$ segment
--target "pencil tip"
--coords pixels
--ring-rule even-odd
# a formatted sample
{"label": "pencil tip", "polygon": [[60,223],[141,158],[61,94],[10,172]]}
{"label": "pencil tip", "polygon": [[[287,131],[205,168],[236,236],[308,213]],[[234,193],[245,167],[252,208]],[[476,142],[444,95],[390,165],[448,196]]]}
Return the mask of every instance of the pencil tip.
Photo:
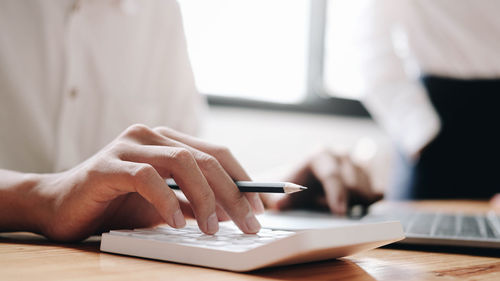
{"label": "pencil tip", "polygon": [[286,183],[285,187],[284,185],[285,193],[290,193],[299,192],[307,189],[307,187],[302,186],[292,183]]}

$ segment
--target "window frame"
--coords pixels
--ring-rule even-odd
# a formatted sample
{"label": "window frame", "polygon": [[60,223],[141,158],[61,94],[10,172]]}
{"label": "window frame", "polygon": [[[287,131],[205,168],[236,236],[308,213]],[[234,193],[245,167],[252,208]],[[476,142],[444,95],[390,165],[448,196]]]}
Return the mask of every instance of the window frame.
{"label": "window frame", "polygon": [[327,10],[328,0],[310,0],[310,15],[308,51],[308,59],[306,83],[306,95],[302,102],[291,104],[284,104],[272,102],[241,98],[221,96],[214,93],[204,93],[207,97],[209,105],[236,107],[253,108],[272,110],[289,111],[340,115],[360,117],[369,117],[371,116],[359,100],[332,96],[326,93],[324,87],[324,64],[325,42],[325,34],[327,19]]}

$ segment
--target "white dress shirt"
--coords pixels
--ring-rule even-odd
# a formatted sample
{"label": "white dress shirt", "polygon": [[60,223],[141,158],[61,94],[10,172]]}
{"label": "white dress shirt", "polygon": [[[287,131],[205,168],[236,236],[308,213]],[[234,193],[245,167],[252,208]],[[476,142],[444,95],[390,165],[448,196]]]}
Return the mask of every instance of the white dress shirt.
{"label": "white dress shirt", "polygon": [[91,0],[72,1],[54,0],[5,0],[0,2],[0,168],[31,172],[52,172],[67,169],[88,158],[112,140],[130,124],[141,123],[151,126],[167,126],[190,133],[195,133],[204,103],[196,91],[192,71],[189,63],[179,6],[175,0],[107,0],[103,1]]}
{"label": "white dress shirt", "polygon": [[500,15],[500,1],[494,0],[367,0],[361,21],[362,23],[353,45],[357,48],[359,66],[357,68],[362,74],[364,89],[363,102],[373,116],[409,156],[416,156],[421,149],[436,136],[440,129],[440,120],[419,80],[421,74],[430,74],[458,78],[485,78],[500,77]]}

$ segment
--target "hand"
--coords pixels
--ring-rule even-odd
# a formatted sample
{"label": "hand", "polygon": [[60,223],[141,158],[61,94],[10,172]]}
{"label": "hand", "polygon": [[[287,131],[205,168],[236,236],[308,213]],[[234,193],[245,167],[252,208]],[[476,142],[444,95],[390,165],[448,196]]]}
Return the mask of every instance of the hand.
{"label": "hand", "polygon": [[500,193],[497,193],[492,197],[490,201],[490,206],[491,204],[492,209],[498,212],[500,212]]}
{"label": "hand", "polygon": [[[93,234],[119,228],[146,227],[165,222],[176,229],[185,226],[184,215],[196,218],[199,227],[204,233],[212,234],[218,231],[218,221],[231,218],[244,233],[255,233],[259,231],[260,225],[254,215],[254,211],[263,213],[263,206],[257,194],[239,192],[233,180],[250,180],[249,176],[226,148],[204,142],[200,140],[164,127],[152,129],[142,125],[133,125],[107,146],[91,158],[74,168],[65,172],[43,176],[35,189],[42,199],[35,203],[41,218],[40,227],[42,233],[53,240],[66,241],[80,240]],[[174,177],[189,202],[178,200],[175,193],[167,186],[164,179]]]}
{"label": "hand", "polygon": [[274,198],[270,197],[264,198],[269,207],[282,210],[296,208],[329,209],[332,213],[341,215],[346,214],[348,205],[363,204],[367,205],[381,199],[383,195],[373,190],[371,181],[367,171],[353,161],[349,155],[339,153],[335,153],[330,150],[326,149],[315,154],[306,161],[284,180],[308,187],[307,191],[285,195],[280,198]]}

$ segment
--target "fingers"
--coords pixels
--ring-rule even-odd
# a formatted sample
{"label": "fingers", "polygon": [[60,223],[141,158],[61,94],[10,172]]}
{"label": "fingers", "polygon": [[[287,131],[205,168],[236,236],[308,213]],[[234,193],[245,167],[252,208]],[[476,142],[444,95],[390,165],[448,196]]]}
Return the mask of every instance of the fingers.
{"label": "fingers", "polygon": [[[154,131],[168,139],[170,139],[199,151],[203,152],[215,158],[232,180],[241,181],[247,181],[251,180],[249,176],[241,165],[227,148],[220,146],[208,143],[196,138],[176,131],[165,127],[159,127],[154,129]],[[264,213],[264,207],[262,201],[257,193],[245,193],[245,196],[255,212],[260,213]]]}
{"label": "fingers", "polygon": [[[193,211],[189,202],[185,197],[181,196],[179,198],[179,194],[176,194],[182,211],[185,217],[193,218],[195,217]],[[216,213],[219,220],[220,221],[227,221],[231,219],[224,210],[219,206],[221,205],[217,205],[216,208]]]}
{"label": "fingers", "polygon": [[[248,176],[241,166],[234,158],[228,150],[214,145],[207,144],[202,141],[166,128],[159,128],[152,130],[142,125],[136,125],[129,128],[122,136],[125,140],[132,141],[127,145],[132,146],[120,153],[120,158],[127,161],[149,163],[157,170],[162,177],[173,177],[179,185],[190,202],[198,222],[203,221],[203,214],[207,212],[198,210],[208,203],[216,209],[215,198],[220,206],[217,211],[210,215],[209,226],[218,218],[217,213],[223,219],[232,218],[244,233],[254,233],[260,230],[260,225],[253,214],[252,207],[260,212],[264,210],[262,202],[257,194],[242,194],[236,186],[233,179],[240,180],[249,180]],[[172,151],[172,147],[183,153],[177,153],[176,159],[168,160],[173,157],[166,151]],[[196,202],[200,196],[206,200]],[[175,167],[171,167],[176,163],[184,163]],[[195,186],[202,187],[196,190]],[[179,155],[184,155],[180,159]],[[214,193],[209,195],[209,191]]]}
{"label": "fingers", "polygon": [[[215,198],[217,198],[217,202],[241,230],[246,233],[257,233],[260,229],[260,225],[254,215],[250,205],[243,193],[240,192],[233,181],[215,158],[205,153],[193,149],[191,153],[187,148],[156,146],[142,146],[138,145],[123,156],[121,156],[131,161],[151,163],[158,170],[163,171],[163,173],[172,173],[172,176],[180,186],[183,192],[191,203],[195,214],[198,214],[199,205],[206,205],[208,200],[213,201],[215,210]],[[184,161],[184,164],[177,167],[178,171],[170,170],[174,161],[170,160],[167,151],[172,149],[178,151],[184,151],[191,161]],[[195,178],[200,178],[199,184],[194,183],[188,184]],[[210,192],[211,196],[207,197],[202,194]],[[200,196],[202,201],[198,201]],[[181,180],[185,180],[184,184]]]}
{"label": "fingers", "polygon": [[[173,177],[182,190],[187,199],[191,202],[191,206],[196,219],[201,230],[208,234],[215,234],[218,230],[218,219],[216,213],[216,206],[215,197],[213,192],[191,153],[187,149],[175,147],[155,146],[148,146],[129,144],[127,148],[117,153],[121,160],[139,163],[147,163],[164,176],[169,176]],[[164,181],[157,171],[156,173],[163,183],[162,188],[167,189],[173,193]]]}
{"label": "fingers", "polygon": [[375,192],[373,186],[372,181],[366,168],[364,168],[359,164],[354,162],[351,157],[347,155],[344,155],[337,158],[342,168],[341,169],[342,172],[341,176],[345,185],[349,192],[349,204],[370,204],[381,199],[383,196],[383,194],[379,192]]}
{"label": "fingers", "polygon": [[219,205],[217,205],[216,210],[216,211],[219,221],[227,221],[231,220],[231,218],[223,208]]}
{"label": "fingers", "polygon": [[[111,192],[102,190],[98,191],[102,194],[109,193],[106,195],[113,196],[110,192],[119,195],[122,193],[136,192],[153,205],[162,218],[171,226],[177,228],[185,227],[186,222],[177,199],[173,191],[167,186],[165,182],[151,165],[142,163],[135,163],[117,160],[116,162],[111,162],[109,165],[113,173],[100,174],[108,179],[108,183],[111,179],[112,184],[107,184],[111,188]],[[105,201],[109,198],[101,198]]]}
{"label": "fingers", "polygon": [[[149,163],[165,175],[171,175],[177,182],[192,205],[196,218],[203,220],[203,215],[207,212],[199,209],[213,201],[214,212],[209,218],[207,232],[215,233],[217,229],[209,229],[214,220],[219,220],[215,212],[215,197],[217,201],[243,232],[248,233],[255,233],[260,230],[260,226],[253,213],[251,207],[246,198],[238,189],[233,181],[215,158],[207,154],[188,147],[184,148],[174,147],[142,145],[134,145],[136,146],[120,156],[129,161]],[[173,161],[170,150],[177,151],[177,155],[182,152],[182,158],[177,157]],[[175,163],[184,163],[177,167]],[[219,214],[223,213],[219,210]]]}
{"label": "fingers", "polygon": [[[304,203],[308,199],[304,194],[300,194],[299,193],[286,195],[284,194],[265,194],[264,196],[267,207],[272,209],[285,210],[295,208],[301,208],[300,203]],[[294,183],[310,187],[316,187],[311,185],[312,183],[307,179],[311,176],[310,162],[304,161],[287,176],[285,181]],[[307,192],[314,192],[317,190],[311,189]]]}
{"label": "fingers", "polygon": [[347,192],[342,179],[339,162],[336,157],[332,157],[331,153],[322,153],[310,162],[310,168],[313,175],[319,180],[323,187],[328,205],[331,211],[336,214],[345,214],[347,209]]}
{"label": "fingers", "polygon": [[355,185],[352,186],[351,190],[358,194],[356,202],[352,203],[370,204],[381,199],[383,196],[383,194],[379,192],[375,192],[373,186],[371,179],[365,169],[360,166],[356,164],[352,164],[352,168],[355,174],[356,179]]}
{"label": "fingers", "polygon": [[207,154],[198,158],[198,162],[209,184],[214,192],[218,202],[241,230],[246,233],[257,233],[260,229],[260,225],[255,217],[251,207],[245,195],[239,191],[234,182],[215,158]]}
{"label": "fingers", "polygon": [[[179,193],[175,192],[179,201],[182,210],[185,216],[186,217],[193,218],[195,217],[192,209],[189,203],[189,202],[183,193]],[[216,213],[219,220],[220,221],[227,221],[231,219],[218,203],[216,206]]]}
{"label": "fingers", "polygon": [[[227,148],[208,143],[201,140],[165,127],[159,127],[152,130],[142,125],[135,125],[128,129],[125,136],[135,140],[144,145],[156,145],[182,147],[188,149],[193,155],[197,162],[211,162],[211,160],[205,161],[207,159],[206,154],[214,158],[223,169],[224,173],[228,175],[231,180],[241,180],[246,181],[251,179],[239,163]],[[257,193],[245,193],[244,195],[256,213],[264,213],[264,208],[262,201]],[[205,173],[205,177],[210,175]],[[211,163],[206,164],[211,165]]]}
{"label": "fingers", "polygon": [[[324,151],[312,158],[309,165],[312,173],[320,182],[325,192],[326,201],[331,211],[337,214],[345,214],[349,204],[370,204],[382,198],[383,194],[374,191],[370,177],[366,169],[353,162],[349,155],[340,153],[335,153],[329,151]],[[318,206],[323,203],[317,202]]]}

